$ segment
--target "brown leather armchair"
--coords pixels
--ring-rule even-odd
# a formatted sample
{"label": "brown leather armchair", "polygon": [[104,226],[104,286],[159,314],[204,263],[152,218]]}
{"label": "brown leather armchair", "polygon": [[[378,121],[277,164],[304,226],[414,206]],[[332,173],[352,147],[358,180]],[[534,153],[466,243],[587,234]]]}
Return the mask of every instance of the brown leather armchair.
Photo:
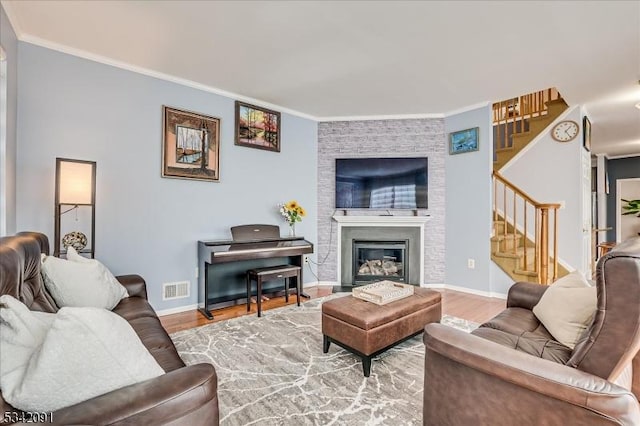
{"label": "brown leather armchair", "polygon": [[[186,366],[180,358],[173,344],[147,300],[145,281],[138,274],[115,277],[127,288],[130,297],[123,300],[112,310],[129,322],[151,354],[167,373],[160,377],[125,387],[57,411],[52,414],[53,424],[68,425],[74,424],[109,425],[217,425],[219,421],[216,372],[210,363]],[[49,245],[46,235],[26,231],[15,236],[0,238],[0,294],[8,294],[24,302],[33,311],[56,312],[58,308],[44,286],[40,271],[40,253],[49,254]],[[5,415],[0,422],[17,417],[9,414],[19,412],[4,401],[0,392],[0,409]]]}
{"label": "brown leather armchair", "polygon": [[547,288],[537,284],[517,283],[509,291],[506,310],[471,334],[438,324],[430,324],[425,327],[424,424],[441,426],[454,425],[640,425],[640,407],[637,397],[640,393],[640,248],[640,237],[620,245],[598,261],[596,282],[598,299],[597,311],[593,321],[573,351],[557,342],[537,320],[531,311]]}

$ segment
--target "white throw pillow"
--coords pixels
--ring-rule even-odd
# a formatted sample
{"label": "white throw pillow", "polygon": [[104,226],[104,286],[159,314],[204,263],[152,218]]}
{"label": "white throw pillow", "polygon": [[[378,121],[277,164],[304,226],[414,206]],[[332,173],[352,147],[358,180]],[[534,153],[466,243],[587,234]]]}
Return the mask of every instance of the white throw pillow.
{"label": "white throw pillow", "polygon": [[103,264],[94,259],[88,259],[81,256],[70,246],[67,254],[69,259],[67,260],[51,256],[42,255],[42,272],[45,285],[59,307],[92,307],[103,308],[111,310],[124,298],[128,297],[127,291]]}
{"label": "white throw pillow", "polygon": [[25,305],[8,295],[0,296],[0,384],[4,400],[16,408],[26,411],[46,412],[61,409],[123,387],[162,375],[164,371],[144,346],[135,332],[123,318],[107,310],[95,308],[61,308],[56,315],[31,312]]}
{"label": "white throw pillow", "polygon": [[597,292],[596,287],[590,286],[583,274],[578,271],[574,271],[551,285],[545,292],[538,303],[533,309],[533,313],[557,341],[573,349],[579,339],[590,324],[597,309]]}

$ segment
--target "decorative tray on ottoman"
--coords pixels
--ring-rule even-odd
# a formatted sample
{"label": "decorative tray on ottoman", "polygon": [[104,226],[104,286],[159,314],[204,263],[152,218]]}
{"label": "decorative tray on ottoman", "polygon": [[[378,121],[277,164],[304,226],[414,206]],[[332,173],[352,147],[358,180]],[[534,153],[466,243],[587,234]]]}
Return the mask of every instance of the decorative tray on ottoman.
{"label": "decorative tray on ottoman", "polygon": [[414,294],[414,287],[415,286],[386,280],[371,284],[354,288],[352,292],[354,297],[380,305],[384,305],[397,300],[410,296]]}

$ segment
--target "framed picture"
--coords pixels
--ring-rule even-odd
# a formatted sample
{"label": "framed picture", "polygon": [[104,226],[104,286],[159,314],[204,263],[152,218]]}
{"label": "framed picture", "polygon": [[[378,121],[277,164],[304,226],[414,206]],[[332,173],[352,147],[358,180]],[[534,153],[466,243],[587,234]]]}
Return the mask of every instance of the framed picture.
{"label": "framed picture", "polygon": [[451,155],[475,151],[479,151],[479,127],[473,128],[450,133],[449,155]]}
{"label": "framed picture", "polygon": [[236,120],[235,137],[235,145],[243,146],[271,151],[280,152],[280,134],[281,116],[279,112],[236,101],[235,106],[236,106],[235,115]]}
{"label": "framed picture", "polygon": [[591,123],[587,116],[583,116],[583,146],[586,150],[590,152],[591,150]]}
{"label": "framed picture", "polygon": [[206,115],[165,106],[163,106],[163,134],[162,177],[193,179],[219,182],[219,175],[220,119]]}

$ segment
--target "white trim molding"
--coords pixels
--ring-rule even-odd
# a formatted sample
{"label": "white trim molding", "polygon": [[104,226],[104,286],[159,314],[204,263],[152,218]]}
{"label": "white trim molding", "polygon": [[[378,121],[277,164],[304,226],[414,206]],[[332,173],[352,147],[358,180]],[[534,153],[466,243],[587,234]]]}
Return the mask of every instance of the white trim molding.
{"label": "white trim molding", "polygon": [[421,119],[433,119],[444,118],[446,114],[440,113],[419,113],[415,114],[400,114],[378,115],[345,116],[320,117],[316,117],[317,122],[332,122],[355,121],[371,121],[394,120]]}
{"label": "white trim molding", "polygon": [[[491,298],[495,298],[505,300],[507,299],[507,294],[488,291],[477,290],[464,287],[441,283],[429,283],[420,285],[421,288],[424,288],[438,290],[449,290],[456,291],[468,294]],[[338,282],[322,282],[322,285],[327,286],[338,286]]]}
{"label": "white trim molding", "polygon": [[198,304],[189,304],[191,305],[187,305],[156,311],[156,313],[159,317],[162,316],[170,315],[184,312],[188,311],[195,310],[198,308]]}
{"label": "white trim molding", "polygon": [[464,287],[447,284],[425,284],[420,287],[435,289],[442,289],[456,291],[479,296],[492,298],[496,298],[506,300],[507,298],[507,294],[488,291],[477,290]]}
{"label": "white trim molding", "polygon": [[315,121],[317,121],[317,117],[295,110],[236,93],[228,91],[179,77],[128,63],[79,49],[53,42],[34,36],[25,34],[18,38],[23,42],[46,48],[95,62],[100,63],[173,83],[222,96],[232,99],[279,111],[288,114]]}
{"label": "white trim molding", "polygon": [[332,219],[338,222],[337,237],[337,248],[336,253],[337,257],[336,268],[337,282],[341,282],[341,275],[342,229],[344,226],[351,227],[418,227],[420,232],[420,240],[419,244],[420,250],[419,256],[420,260],[420,271],[419,282],[422,287],[424,280],[424,248],[425,242],[424,231],[426,222],[430,220],[431,216],[427,215],[423,216],[378,216],[334,215]]}

